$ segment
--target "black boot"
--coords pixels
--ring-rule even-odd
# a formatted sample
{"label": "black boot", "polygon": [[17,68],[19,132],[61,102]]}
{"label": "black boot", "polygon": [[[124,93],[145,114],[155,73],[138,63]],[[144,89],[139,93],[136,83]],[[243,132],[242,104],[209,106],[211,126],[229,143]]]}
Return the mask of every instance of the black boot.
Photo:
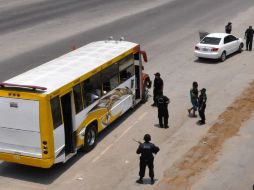
{"label": "black boot", "polygon": [[136,183],[143,184],[143,180],[144,179],[140,178],[136,181]]}
{"label": "black boot", "polygon": [[155,181],[154,182],[154,178],[151,178],[151,185],[153,185]]}

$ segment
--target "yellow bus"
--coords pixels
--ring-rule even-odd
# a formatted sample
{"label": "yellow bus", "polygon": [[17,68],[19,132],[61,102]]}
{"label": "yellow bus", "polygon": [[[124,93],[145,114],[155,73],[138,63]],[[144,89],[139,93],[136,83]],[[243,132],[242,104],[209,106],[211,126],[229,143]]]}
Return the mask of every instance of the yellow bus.
{"label": "yellow bus", "polygon": [[81,148],[87,151],[91,150],[96,145],[97,135],[111,123],[130,108],[135,106],[141,101],[147,99],[146,87],[145,83],[150,80],[148,75],[143,73],[142,61],[147,59],[145,52],[140,50],[140,45],[132,42],[108,40],[93,42],[37,67],[12,78],[4,82],[0,83],[0,160],[44,168],[48,168],[57,163],[65,162],[78,152],[76,151]]}

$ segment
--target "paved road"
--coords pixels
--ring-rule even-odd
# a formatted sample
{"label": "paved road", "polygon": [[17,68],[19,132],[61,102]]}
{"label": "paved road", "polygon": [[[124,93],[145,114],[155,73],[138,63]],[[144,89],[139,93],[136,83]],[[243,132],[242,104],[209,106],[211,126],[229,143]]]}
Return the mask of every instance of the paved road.
{"label": "paved road", "polygon": [[[233,22],[233,33],[241,35],[248,23],[245,26],[241,25],[241,18],[247,19],[248,8],[253,5],[253,0],[187,0],[178,0],[172,1],[162,0],[154,1],[150,0],[132,1],[103,0],[87,1],[73,0],[50,1],[42,0],[36,2],[27,0],[22,4],[17,2],[9,5],[0,12],[1,55],[0,62],[0,80],[4,80],[33,67],[52,59],[69,51],[72,45],[81,46],[91,41],[104,39],[112,35],[118,39],[123,35],[127,40],[139,42],[148,54],[150,63],[145,66],[147,72],[152,74],[156,71],[160,71],[165,81],[165,92],[172,100],[170,111],[171,116],[170,129],[162,130],[153,126],[157,123],[156,112],[148,103],[129,112],[120,120],[102,134],[98,146],[91,152],[85,155],[81,153],[64,165],[58,165],[48,170],[44,170],[7,163],[0,163],[0,189],[68,189],[73,187],[92,190],[103,189],[151,189],[155,187],[148,185],[141,186],[134,183],[137,177],[138,156],[134,154],[137,144],[131,138],[142,139],[143,135],[148,132],[152,134],[152,140],[161,147],[161,151],[156,158],[156,178],[161,179],[163,175],[163,171],[168,168],[201,138],[217,117],[241,92],[253,78],[254,66],[247,62],[239,64],[240,60],[250,60],[252,55],[246,52],[229,58],[224,64],[207,64],[210,62],[198,62],[193,56],[193,48],[198,39],[198,30],[203,29],[210,31],[223,31],[225,25],[229,20]],[[186,115],[186,109],[189,105],[188,98],[188,90],[193,80],[199,81],[200,85],[208,88],[209,105],[206,113],[209,114],[207,127],[200,128],[195,125],[196,120],[190,120]]]}

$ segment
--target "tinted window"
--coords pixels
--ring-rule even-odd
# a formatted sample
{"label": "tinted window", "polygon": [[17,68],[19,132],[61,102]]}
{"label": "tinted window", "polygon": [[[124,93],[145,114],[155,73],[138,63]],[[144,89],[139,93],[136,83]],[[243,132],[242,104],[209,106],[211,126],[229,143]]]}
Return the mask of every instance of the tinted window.
{"label": "tinted window", "polygon": [[226,36],[224,39],[224,44],[226,44],[230,42],[231,42],[230,36]]}
{"label": "tinted window", "polygon": [[221,38],[209,37],[205,37],[205,39],[204,37],[200,43],[202,44],[206,44],[217,45],[220,43]]}
{"label": "tinted window", "polygon": [[130,66],[125,69],[121,71],[120,72],[120,82],[124,82],[125,81],[134,75],[134,65],[132,65]]}
{"label": "tinted window", "polygon": [[81,87],[79,83],[78,85],[76,85],[73,89],[74,97],[75,107],[76,113],[79,113],[83,108],[82,96],[81,91]]}
{"label": "tinted window", "polygon": [[52,99],[51,102],[51,109],[53,121],[54,129],[55,129],[62,124],[62,119],[60,106],[60,102],[59,97],[56,97]]}
{"label": "tinted window", "polygon": [[86,107],[91,104],[99,98],[101,97],[101,80],[100,73],[97,73],[88,79],[84,81],[82,85],[83,95],[83,100],[85,107]]}
{"label": "tinted window", "polygon": [[229,35],[230,41],[234,41],[238,39],[234,36],[230,35],[230,37]]}
{"label": "tinted window", "polygon": [[102,80],[103,94],[105,94],[117,87],[119,85],[118,68],[119,70],[118,65],[116,62],[115,64],[114,64],[107,68],[102,71]]}
{"label": "tinted window", "polygon": [[125,81],[134,75],[134,62],[133,55],[129,55],[129,56],[125,58],[120,61],[119,62],[120,79],[120,82],[124,82]]}

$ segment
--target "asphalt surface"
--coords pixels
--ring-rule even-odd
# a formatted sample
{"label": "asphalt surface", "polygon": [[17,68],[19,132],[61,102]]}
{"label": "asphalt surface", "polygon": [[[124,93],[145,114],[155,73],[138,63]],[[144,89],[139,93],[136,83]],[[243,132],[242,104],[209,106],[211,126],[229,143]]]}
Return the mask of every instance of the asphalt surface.
{"label": "asphalt surface", "polygon": [[[138,1],[97,0],[91,1],[71,0],[51,1],[41,0],[37,2],[27,0],[22,4],[19,0],[12,4],[4,4],[8,0],[3,0],[0,4],[0,38],[1,42],[0,71],[0,82],[68,52],[73,45],[79,47],[91,41],[104,40],[110,35],[117,39],[123,36],[130,41],[138,42],[148,54],[149,62],[144,68],[151,76],[157,71],[161,72],[165,84],[165,92],[172,100],[170,111],[171,116],[170,121],[171,128],[165,131],[157,128],[156,110],[150,107],[148,103],[130,111],[108,129],[100,135],[99,143],[93,151],[85,155],[81,153],[66,163],[58,165],[48,170],[43,170],[4,162],[0,164],[0,189],[69,189],[73,187],[92,190],[102,189],[152,189],[156,186],[146,185],[142,186],[135,184],[138,173],[138,157],[135,153],[137,145],[132,139],[141,140],[144,134],[148,132],[152,134],[152,140],[161,147],[161,151],[156,158],[156,184],[163,176],[164,170],[168,168],[205,134],[209,126],[217,117],[241,92],[253,78],[252,66],[246,61],[244,65],[240,65],[240,56],[247,60],[251,57],[245,52],[241,55],[234,55],[222,64],[212,64],[206,61],[199,63],[193,55],[193,48],[198,39],[198,30],[204,30],[215,32],[224,31],[224,25],[229,21],[233,21],[233,32],[241,37],[247,25],[242,25],[238,17],[244,17],[246,11],[253,6],[253,0],[181,0],[169,1],[165,0],[151,1],[144,0]],[[208,94],[211,104],[207,113],[209,117],[207,127],[192,129],[188,126],[195,126],[195,121],[189,119],[186,115],[186,110],[189,105],[188,91],[193,80],[198,80],[201,85],[209,88]],[[220,102],[216,101],[221,97],[225,98]],[[149,179],[144,182],[149,184]],[[233,88],[234,93],[230,94]],[[223,92],[218,91],[223,88]]]}

